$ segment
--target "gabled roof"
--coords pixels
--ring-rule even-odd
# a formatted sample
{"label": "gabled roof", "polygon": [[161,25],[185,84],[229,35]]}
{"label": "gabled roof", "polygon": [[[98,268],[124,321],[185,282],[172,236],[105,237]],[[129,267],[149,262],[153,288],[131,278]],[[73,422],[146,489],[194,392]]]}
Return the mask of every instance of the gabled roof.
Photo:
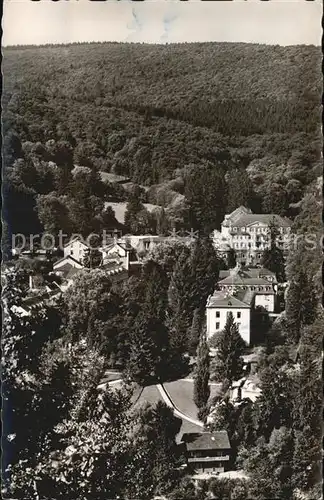
{"label": "gabled roof", "polygon": [[234,221],[238,219],[240,217],[245,214],[252,214],[252,210],[242,205],[229,214],[226,214],[225,216],[225,220],[229,220]]}
{"label": "gabled roof", "polygon": [[293,224],[289,219],[279,216],[275,214],[245,214],[240,216],[237,220],[231,221],[233,226],[240,227],[244,227],[252,225],[257,223],[261,223],[267,225],[268,225],[274,220],[275,224],[281,227],[289,227]]}
{"label": "gabled roof", "polygon": [[272,278],[272,282],[276,282],[275,274],[267,269],[263,268],[251,268],[239,266],[229,270],[224,270],[220,271],[219,276],[220,279],[219,284],[238,285],[269,285],[270,281],[266,279],[267,276]]}
{"label": "gabled roof", "polygon": [[231,447],[228,436],[227,431],[223,431],[213,432],[191,433],[184,433],[181,440],[186,444],[187,451],[201,450],[222,449],[230,449]]}
{"label": "gabled roof", "polygon": [[[83,265],[82,264],[82,263],[70,255],[66,255],[68,256],[65,256],[56,261],[53,265],[53,268],[54,270],[57,265],[58,264],[64,261],[66,261],[66,263],[73,266],[73,264]],[[60,266],[60,270],[62,267],[64,266]]]}
{"label": "gabled roof", "polygon": [[68,241],[64,244],[64,248],[65,247],[69,245],[75,241],[80,241],[80,243],[87,247],[89,247],[89,246],[84,240],[84,239],[79,236],[75,235],[77,236],[73,236],[75,237],[69,239],[69,241]]}
{"label": "gabled roof", "polygon": [[239,274],[237,275],[231,275],[218,282],[221,285],[267,285],[271,284],[269,281],[263,278],[259,278],[241,277],[243,276]]}
{"label": "gabled roof", "polygon": [[239,309],[246,308],[250,309],[250,303],[242,300],[245,299],[245,295],[239,297],[229,294],[224,291],[216,291],[213,295],[209,297],[206,307],[209,308],[230,308]]}

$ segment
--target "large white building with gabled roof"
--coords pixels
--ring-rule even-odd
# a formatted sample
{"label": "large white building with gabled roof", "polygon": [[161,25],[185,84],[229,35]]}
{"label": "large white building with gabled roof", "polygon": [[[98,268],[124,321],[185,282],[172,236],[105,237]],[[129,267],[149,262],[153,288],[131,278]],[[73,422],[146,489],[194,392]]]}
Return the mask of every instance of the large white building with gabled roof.
{"label": "large white building with gabled roof", "polygon": [[288,218],[280,216],[276,214],[253,214],[251,210],[243,206],[240,206],[230,214],[225,215],[220,231],[215,230],[212,234],[214,245],[225,258],[230,248],[234,250],[238,261],[245,265],[254,265],[259,264],[262,258],[263,251],[269,247],[270,241],[270,233],[269,228],[271,223],[274,222],[278,229],[280,237],[277,244],[284,250],[289,242],[290,231],[292,223]]}
{"label": "large white building with gabled roof", "polygon": [[224,329],[229,313],[233,313],[234,319],[238,326],[240,334],[245,342],[249,345],[251,340],[251,315],[252,311],[257,309],[261,312],[273,313],[275,309],[275,304],[277,285],[277,281],[274,273],[264,268],[244,268],[237,262],[236,268],[220,272],[217,288],[207,301],[206,308],[207,332],[207,338],[211,338],[215,334],[219,333]]}

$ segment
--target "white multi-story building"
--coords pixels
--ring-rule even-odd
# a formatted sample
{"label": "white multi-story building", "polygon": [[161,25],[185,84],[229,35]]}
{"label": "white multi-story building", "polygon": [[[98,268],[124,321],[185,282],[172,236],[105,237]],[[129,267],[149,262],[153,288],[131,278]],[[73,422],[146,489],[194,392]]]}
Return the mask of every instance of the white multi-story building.
{"label": "white multi-story building", "polygon": [[273,221],[279,232],[277,240],[278,246],[284,250],[288,247],[292,222],[287,218],[279,216],[275,214],[253,214],[251,210],[242,205],[231,213],[226,215],[221,226],[221,231],[214,230],[212,237],[215,246],[225,258],[230,248],[235,251],[237,260],[244,265],[252,265],[259,264],[262,258],[263,251],[269,247],[270,241],[270,225]]}
{"label": "white multi-story building", "polygon": [[274,312],[277,287],[277,281],[273,272],[263,268],[244,268],[238,263],[234,269],[224,271],[220,271],[220,279],[218,283],[217,288],[214,292],[208,299],[206,307],[207,327],[207,338],[211,338],[214,334],[219,333],[224,329],[229,313],[233,313],[234,319],[238,326],[240,334],[245,342],[249,345],[251,338],[251,313],[255,310]]}

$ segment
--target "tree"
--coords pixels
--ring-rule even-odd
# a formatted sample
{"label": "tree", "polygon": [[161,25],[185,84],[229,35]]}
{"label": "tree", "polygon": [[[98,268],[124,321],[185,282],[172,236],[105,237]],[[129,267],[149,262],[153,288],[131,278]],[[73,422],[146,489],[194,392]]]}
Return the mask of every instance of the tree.
{"label": "tree", "polygon": [[144,293],[143,310],[149,318],[155,318],[163,323],[166,317],[168,281],[165,273],[161,266],[152,260],[148,260],[143,267],[142,276],[144,283]]}
{"label": "tree", "polygon": [[229,171],[226,175],[227,179],[228,199],[227,204],[226,213],[230,213],[234,211],[237,207],[243,206],[251,208],[253,212],[258,213],[257,199],[253,189],[253,185],[250,179],[248,174],[244,168],[238,168]]}
{"label": "tree", "polygon": [[296,382],[294,377],[285,366],[280,369],[271,365],[263,370],[260,375],[261,382],[260,386],[261,390],[261,394],[258,398],[255,404],[256,418],[256,426],[258,434],[263,436],[268,440],[273,429],[283,426],[291,429],[292,423],[292,419],[293,401],[291,396],[292,390]]}
{"label": "tree", "polygon": [[164,236],[168,235],[169,225],[168,217],[164,208],[163,208],[156,213],[156,231],[158,235],[160,235]]}
{"label": "tree", "polygon": [[277,226],[274,219],[270,222],[268,231],[270,235],[270,247],[264,250],[262,257],[262,263],[263,267],[275,273],[277,280],[281,283],[285,281],[285,263],[284,259],[283,252],[277,245],[276,240],[279,234]]}
{"label": "tree", "polygon": [[203,309],[205,307],[208,296],[213,292],[216,286],[219,274],[219,261],[217,252],[214,247],[210,238],[197,238],[192,246],[189,264],[190,266],[192,278],[191,304],[191,317],[193,317],[193,313],[196,308]]}
{"label": "tree", "polygon": [[5,481],[11,483],[12,477],[12,468],[25,460],[35,463],[38,454],[44,446],[50,446],[50,440],[49,436],[52,428],[67,414],[71,401],[71,394],[70,371],[65,360],[59,359],[40,363],[42,353],[49,341],[59,337],[59,324],[53,321],[47,307],[41,306],[34,309],[31,315],[20,310],[25,306],[24,300],[27,296],[27,290],[24,271],[12,270],[6,273],[3,294],[4,311],[2,365],[3,410],[6,417],[3,423],[3,437],[5,445],[3,460],[3,468],[5,472]]}
{"label": "tree", "polygon": [[199,343],[199,340],[206,326],[205,323],[205,314],[203,310],[197,308],[194,312],[192,323],[189,334],[188,341],[188,345],[190,354],[195,355],[196,353],[197,347]]}
{"label": "tree", "polygon": [[267,443],[261,438],[255,447],[250,450],[247,458],[244,464],[245,469],[250,476],[250,496],[256,499],[261,500],[265,498],[274,498],[279,499],[292,498],[292,491],[291,476],[292,472],[291,465],[293,448],[292,443],[292,435],[290,430],[284,427],[278,429],[274,429],[271,435],[269,442]]}
{"label": "tree", "polygon": [[235,268],[236,264],[236,254],[234,249],[232,248],[230,248],[227,255],[227,264],[229,269],[231,269]]}
{"label": "tree", "polygon": [[156,319],[147,317],[145,312],[141,311],[136,318],[135,323],[132,328],[129,341],[130,345],[130,351],[129,358],[126,365],[125,374],[126,378],[133,380],[142,385],[146,385],[160,379],[167,374],[165,370],[167,363],[168,341],[168,332],[165,326]]}
{"label": "tree", "polygon": [[318,311],[318,301],[313,280],[308,275],[305,269],[301,268],[296,269],[296,273],[289,285],[286,298],[286,315],[288,331],[289,336],[292,342],[298,342],[300,337],[300,333],[302,325],[309,325],[314,322]]}
{"label": "tree", "polygon": [[194,401],[200,413],[205,410],[210,395],[209,378],[209,348],[206,339],[205,333],[202,333],[200,339],[198,347],[197,354],[196,369],[194,377]]}
{"label": "tree", "polygon": [[93,269],[99,266],[102,262],[102,254],[98,249],[94,248],[88,248],[85,252],[83,260],[83,264],[85,268]]}
{"label": "tree", "polygon": [[311,490],[316,485],[321,483],[321,473],[322,455],[320,435],[315,435],[312,429],[308,425],[301,430],[297,430],[295,434],[294,453],[292,461],[293,467],[293,483],[295,487],[304,492]]}
{"label": "tree", "polygon": [[181,254],[185,251],[188,255],[190,251],[187,244],[180,241],[175,239],[176,240],[167,241],[153,246],[149,251],[148,258],[158,263],[162,267],[166,274],[169,281],[170,281],[177,262]]}
{"label": "tree", "polygon": [[192,321],[192,297],[193,277],[191,271],[190,260],[190,256],[187,251],[183,251],[179,257],[174,269],[171,279],[168,292],[168,300],[170,312],[170,329],[173,329],[173,333],[171,337],[172,344],[176,344],[183,349],[187,349],[187,333]]}
{"label": "tree", "polygon": [[271,183],[267,185],[267,188],[264,194],[262,202],[262,209],[263,213],[271,214],[275,214],[285,216],[288,208],[288,203],[287,194],[284,186],[278,183],[272,181]]}
{"label": "tree", "polygon": [[303,491],[308,491],[321,482],[321,446],[322,424],[321,405],[322,407],[322,361],[321,356],[323,317],[318,317],[314,323],[302,329],[299,347],[298,351],[300,368],[296,381],[293,401],[294,405],[294,417],[293,426],[295,433],[295,446],[293,462],[293,479],[295,487]]}
{"label": "tree", "polygon": [[134,450],[134,454],[140,458],[140,454],[145,455],[141,461],[146,472],[144,475],[142,468],[138,468],[135,475],[130,480],[132,487],[127,489],[128,498],[142,498],[142,492],[144,490],[146,497],[150,492],[161,495],[165,494],[177,484],[179,474],[176,469],[179,464],[179,459],[177,447],[175,439],[180,430],[181,424],[181,420],[175,417],[172,410],[162,402],[158,402],[155,406],[146,405],[137,412],[136,419],[136,425],[134,429],[132,446]]}
{"label": "tree", "polygon": [[37,210],[40,221],[43,225],[45,230],[56,238],[61,229],[63,233],[70,234],[72,229],[71,224],[69,210],[66,204],[66,198],[63,196],[58,196],[54,192],[44,195],[38,195],[36,201]]}
{"label": "tree", "polygon": [[104,271],[99,269],[85,270],[75,277],[73,284],[66,292],[64,296],[67,313],[67,330],[73,342],[83,339],[86,340],[89,346],[98,346],[104,343],[108,349],[107,341],[111,350],[114,350],[116,339],[116,327],[115,320],[119,311],[120,304],[120,300],[118,296],[112,289],[112,285],[110,279]]}
{"label": "tree", "polygon": [[222,381],[227,381],[231,383],[241,377],[243,373],[243,361],[242,356],[244,352],[245,344],[239,333],[238,327],[234,320],[233,314],[229,312],[224,330],[220,333],[217,344],[216,366],[215,375],[217,380]]}
{"label": "tree", "polygon": [[226,202],[227,189],[222,165],[217,166],[207,163],[201,166],[192,168],[185,180],[185,195],[189,205],[191,228],[201,231],[204,235],[209,235],[214,229],[219,227],[224,218]]}
{"label": "tree", "polygon": [[125,226],[131,233],[134,226],[136,226],[137,220],[138,215],[145,210],[144,206],[141,200],[141,192],[139,186],[135,185],[130,194],[126,208],[125,217]]}

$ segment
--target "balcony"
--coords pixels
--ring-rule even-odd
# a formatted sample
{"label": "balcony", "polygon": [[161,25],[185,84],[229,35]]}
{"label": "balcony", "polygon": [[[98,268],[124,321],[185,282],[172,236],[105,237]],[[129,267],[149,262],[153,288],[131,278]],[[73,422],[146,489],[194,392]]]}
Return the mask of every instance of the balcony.
{"label": "balcony", "polygon": [[209,456],[199,457],[188,457],[188,461],[189,463],[206,462],[210,462],[229,461],[230,458],[229,455],[225,455],[223,456],[215,456],[207,457]]}

